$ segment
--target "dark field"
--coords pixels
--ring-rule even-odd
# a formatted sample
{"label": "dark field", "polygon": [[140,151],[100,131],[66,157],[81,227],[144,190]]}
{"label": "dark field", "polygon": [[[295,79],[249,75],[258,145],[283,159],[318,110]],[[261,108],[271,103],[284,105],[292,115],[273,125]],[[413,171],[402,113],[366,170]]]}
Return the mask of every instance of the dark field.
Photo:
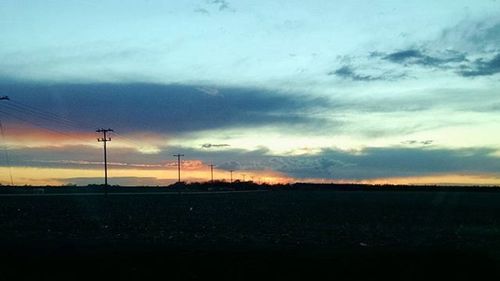
{"label": "dark field", "polygon": [[119,195],[89,195],[0,197],[0,245],[1,249],[0,280],[27,277],[35,279],[90,279],[105,276],[123,280],[160,275],[164,280],[217,278],[234,280],[267,278],[281,279],[342,278],[361,277],[373,280],[400,279],[413,280],[435,277],[464,280],[500,276],[500,192],[426,191],[378,191],[278,190],[242,193],[180,194],[173,192],[165,194]]}

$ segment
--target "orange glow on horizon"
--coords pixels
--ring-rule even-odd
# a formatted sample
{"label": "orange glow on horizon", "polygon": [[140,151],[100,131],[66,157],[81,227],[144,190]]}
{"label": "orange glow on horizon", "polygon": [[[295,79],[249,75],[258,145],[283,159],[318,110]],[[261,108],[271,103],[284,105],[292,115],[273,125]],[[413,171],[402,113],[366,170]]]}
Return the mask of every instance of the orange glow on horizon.
{"label": "orange glow on horizon", "polygon": [[[383,184],[406,185],[500,185],[500,179],[498,176],[489,174],[446,174],[416,177],[384,178],[365,180],[315,179],[296,179],[281,173],[269,170],[257,171],[242,170],[233,172],[233,181],[253,181],[257,183],[284,184],[297,182],[351,184],[372,184],[376,185]],[[103,169],[53,168],[13,167],[10,172],[8,167],[0,167],[0,183],[7,185],[10,183],[9,173],[12,172],[15,185],[60,185],[71,183],[71,178],[76,178],[80,179],[89,178],[90,183],[100,184],[103,176]],[[177,181],[177,166],[171,165],[164,168],[156,169],[113,168],[109,170],[109,176],[110,184],[113,184],[113,178],[123,178],[152,179],[160,185],[173,183]],[[189,182],[204,182],[210,180],[210,169],[200,161],[201,165],[196,168],[185,169],[181,170],[181,180]],[[214,169],[214,180],[230,181],[230,172],[225,170]]]}
{"label": "orange glow on horizon", "polygon": [[[103,169],[51,168],[14,167],[10,170],[6,167],[0,167],[0,183],[4,185],[10,184],[10,179],[9,174],[12,173],[14,185],[61,185],[71,183],[73,178],[83,179],[88,178],[91,183],[101,184],[103,176]],[[174,183],[177,181],[177,167],[172,165],[162,169],[109,168],[109,182],[113,185],[113,178],[144,178],[156,180],[159,185]],[[285,183],[294,182],[291,178],[279,173],[271,171],[240,171],[238,172],[245,175],[245,180],[249,181],[252,180],[259,183]],[[181,180],[189,182],[204,182],[210,180],[210,172],[204,164],[195,168],[181,170]],[[214,180],[219,180],[230,181],[230,172],[222,170],[214,169]],[[236,171],[233,175],[233,180],[244,180]]]}
{"label": "orange glow on horizon", "polygon": [[438,175],[434,175],[415,177],[405,177],[393,178],[379,179],[361,181],[364,183],[371,184],[389,184],[412,185],[500,185],[500,176],[493,174],[440,174]]}

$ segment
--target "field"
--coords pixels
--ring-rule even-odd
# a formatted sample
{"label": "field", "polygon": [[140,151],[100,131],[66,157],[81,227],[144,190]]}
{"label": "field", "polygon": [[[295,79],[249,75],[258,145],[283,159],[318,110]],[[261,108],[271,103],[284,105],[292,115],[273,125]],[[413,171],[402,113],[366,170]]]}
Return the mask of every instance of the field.
{"label": "field", "polygon": [[391,277],[409,279],[427,278],[431,275],[462,280],[493,276],[500,277],[500,191],[420,191],[382,190],[368,191],[324,190],[280,190],[218,193],[156,192],[145,194],[119,194],[126,189],[112,192],[107,196],[97,193],[78,193],[55,195],[59,191],[40,195],[0,196],[0,215],[1,279],[19,277],[72,279],[78,277],[83,279],[104,276],[122,279],[145,277],[160,274],[166,279],[205,279],[212,276],[219,279],[248,280],[265,276],[280,279],[307,279],[313,277],[367,277],[373,280],[385,280]]}

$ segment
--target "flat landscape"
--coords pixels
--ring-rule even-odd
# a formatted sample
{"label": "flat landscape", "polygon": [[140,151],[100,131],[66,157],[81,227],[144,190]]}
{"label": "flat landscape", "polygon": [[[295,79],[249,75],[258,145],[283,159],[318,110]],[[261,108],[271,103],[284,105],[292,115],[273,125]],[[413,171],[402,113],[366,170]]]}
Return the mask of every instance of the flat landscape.
{"label": "flat landscape", "polygon": [[13,192],[9,189],[0,190],[0,217],[1,277],[40,277],[65,278],[107,276],[125,279],[160,274],[169,279],[204,279],[208,277],[237,280],[248,280],[263,276],[293,279],[306,279],[316,275],[324,277],[347,277],[364,276],[379,280],[391,277],[411,279],[427,278],[432,270],[445,277],[467,279],[482,276],[500,276],[500,191],[471,191],[369,190],[267,190],[190,192],[168,191],[164,189],[114,188],[106,197],[101,190],[73,189],[59,189],[46,192],[40,188]]}

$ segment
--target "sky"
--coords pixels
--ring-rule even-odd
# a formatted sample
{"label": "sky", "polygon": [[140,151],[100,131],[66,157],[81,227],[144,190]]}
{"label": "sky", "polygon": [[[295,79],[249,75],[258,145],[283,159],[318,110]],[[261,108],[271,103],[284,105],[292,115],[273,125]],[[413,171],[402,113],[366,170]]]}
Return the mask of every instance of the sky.
{"label": "sky", "polygon": [[108,152],[110,184],[133,185],[164,185],[177,181],[177,163],[172,154],[183,153],[182,178],[187,181],[210,180],[210,164],[215,165],[215,179],[228,180],[232,169],[234,179],[275,183],[298,182],[335,182],[415,184],[500,185],[500,0],[417,1],[375,0],[298,1],[226,0],[144,1],[0,0],[0,96],[8,96],[11,100],[0,100],[0,120],[2,124],[2,151],[0,158],[0,183],[53,185],[102,183],[103,151],[96,128],[113,128]]}

